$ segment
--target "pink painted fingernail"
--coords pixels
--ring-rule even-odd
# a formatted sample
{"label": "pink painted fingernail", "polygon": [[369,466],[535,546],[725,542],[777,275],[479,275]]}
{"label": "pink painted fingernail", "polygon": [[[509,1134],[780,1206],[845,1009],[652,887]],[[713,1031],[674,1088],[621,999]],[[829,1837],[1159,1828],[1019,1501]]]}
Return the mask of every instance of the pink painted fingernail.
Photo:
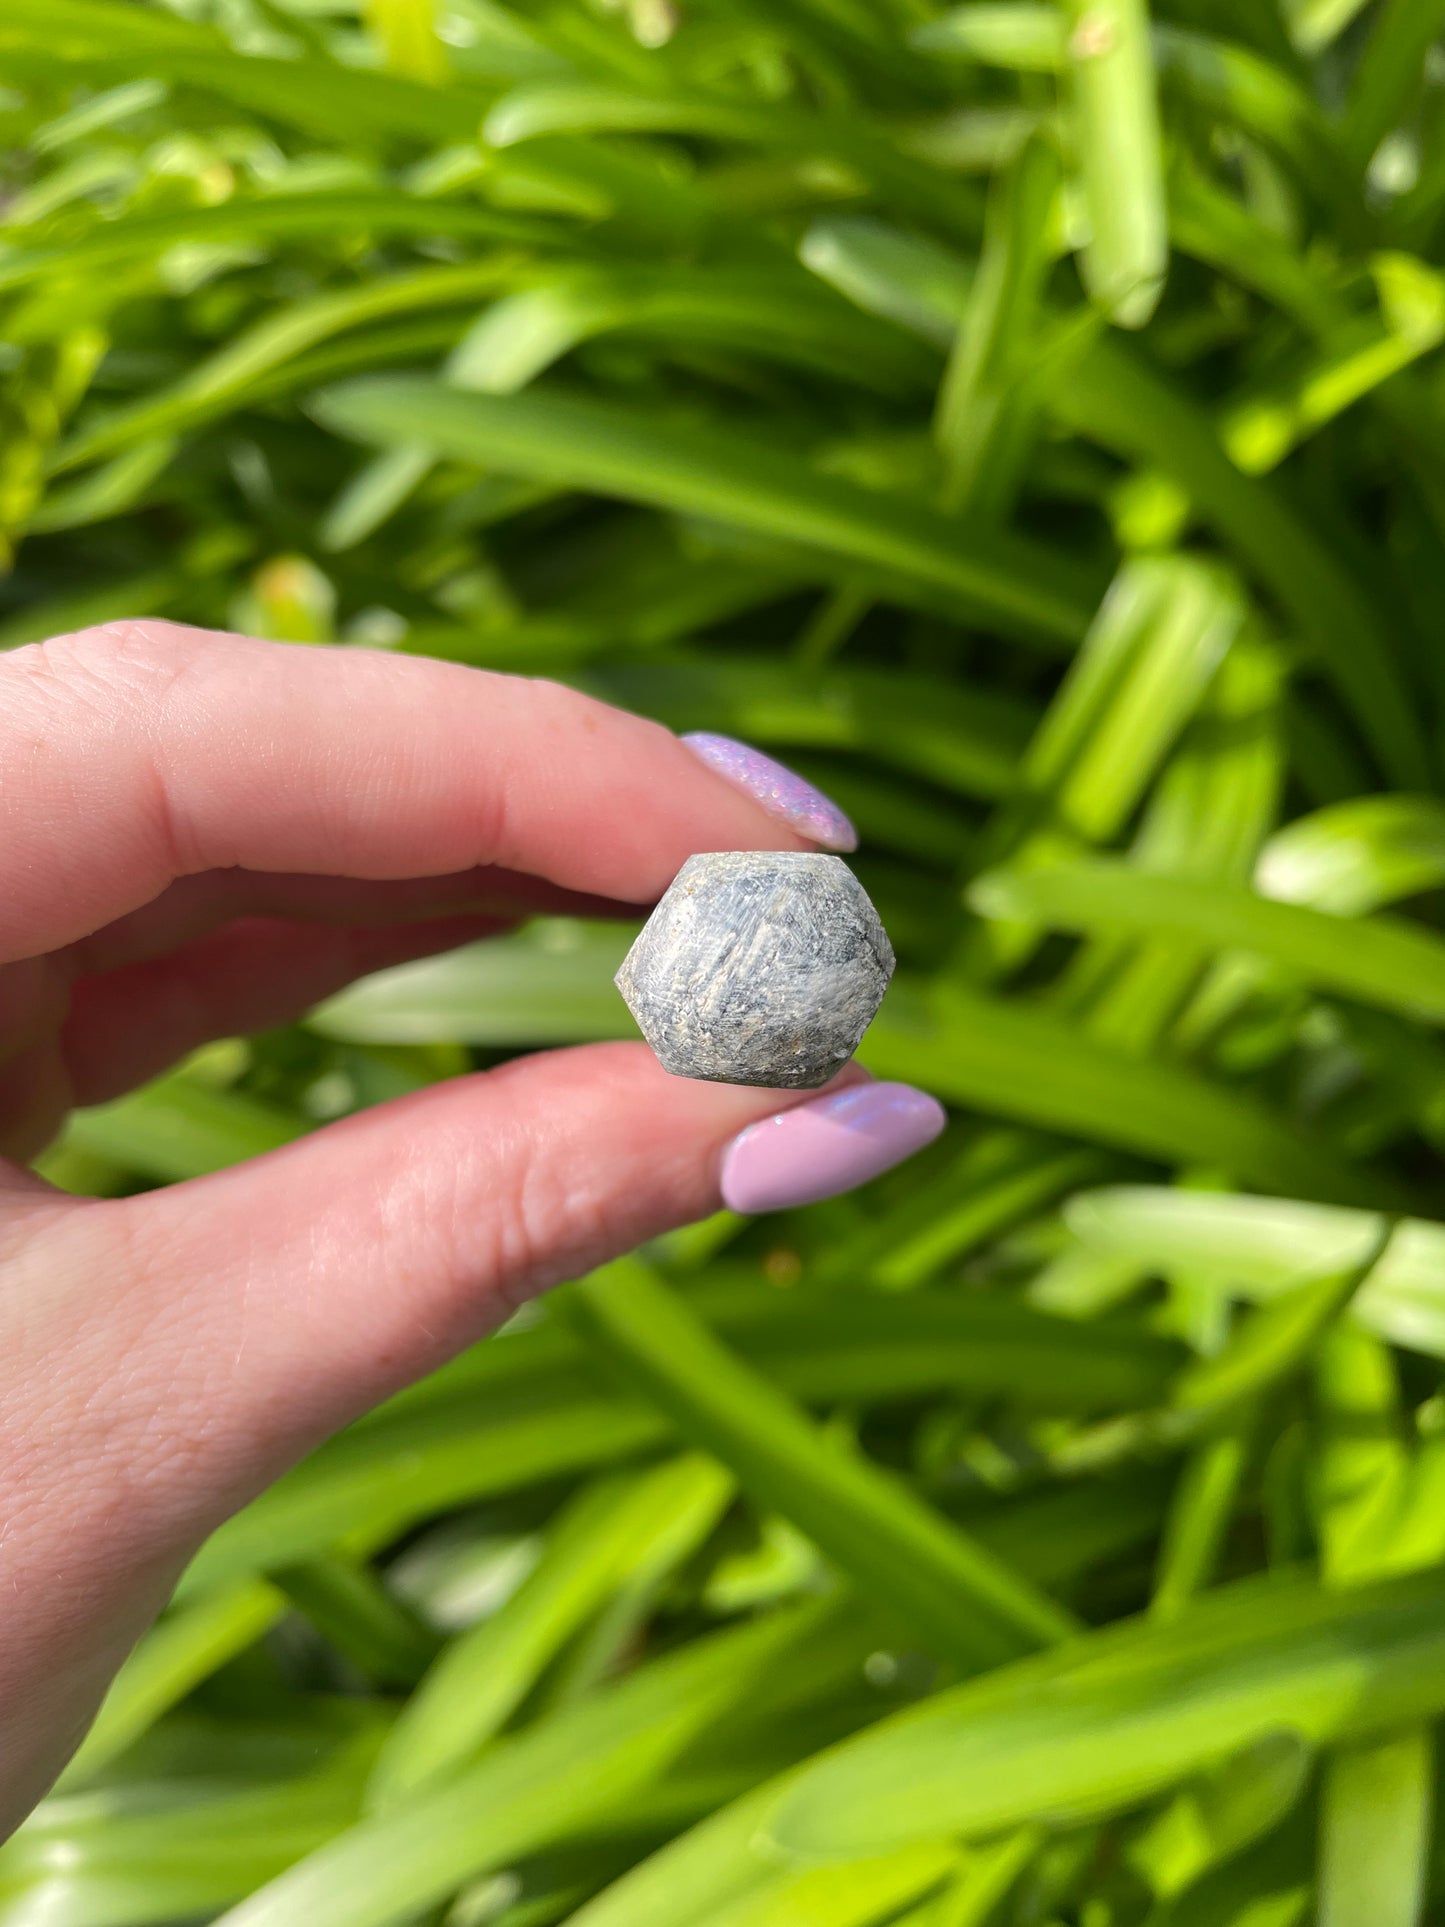
{"label": "pink painted fingernail", "polygon": [[851,852],[858,847],[857,833],[848,818],[825,794],[784,765],[745,743],[712,732],[692,732],[679,739],[704,763],[760,804],[768,813],[828,851]]}
{"label": "pink painted fingernail", "polygon": [[837,1196],[892,1168],[936,1138],[947,1123],[943,1107],[931,1095],[903,1083],[871,1082],[833,1093],[748,1127],[733,1140],[724,1153],[721,1175],[722,1200],[732,1211],[747,1215],[790,1208]]}

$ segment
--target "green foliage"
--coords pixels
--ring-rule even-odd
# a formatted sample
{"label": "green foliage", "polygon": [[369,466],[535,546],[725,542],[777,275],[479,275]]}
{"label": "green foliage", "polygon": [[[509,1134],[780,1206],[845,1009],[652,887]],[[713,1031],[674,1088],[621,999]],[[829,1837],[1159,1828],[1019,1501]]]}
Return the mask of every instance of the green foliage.
{"label": "green foliage", "polygon": [[[0,1927],[129,1927],[218,1917],[249,1927],[1273,1927],[1396,1927],[1445,1918],[1445,1860],[1433,1844],[1438,1723],[1445,1715],[1445,1224],[1434,1176],[1445,1141],[1445,802],[1444,8],[1429,0],[551,0],[7,0],[0,13],[6,189],[0,221],[0,646],[139,613],[561,677],[679,727],[729,730],[793,760],[849,809],[901,969],[862,1056],[953,1106],[943,1140],[857,1197],[754,1224],[724,1214],[569,1287],[328,1443],[212,1536],[60,1784],[0,1855]],[[610,983],[626,930],[544,919],[510,936],[361,982],[288,1031],[213,1046],[144,1090],[76,1117],[43,1168],[71,1190],[115,1194],[220,1168],[355,1110],[522,1049],[630,1033]]]}

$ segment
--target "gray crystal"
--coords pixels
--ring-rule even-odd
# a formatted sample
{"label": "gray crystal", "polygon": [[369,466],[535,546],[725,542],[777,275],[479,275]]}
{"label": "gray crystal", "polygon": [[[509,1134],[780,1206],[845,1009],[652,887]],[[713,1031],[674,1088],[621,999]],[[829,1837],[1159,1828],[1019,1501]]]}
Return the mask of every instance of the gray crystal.
{"label": "gray crystal", "polygon": [[837,856],[807,853],[728,852],[695,855],[685,863],[630,950],[615,981],[648,1042],[667,1072],[696,1079],[781,1088],[813,1088],[826,1082],[852,1054],[879,1006],[895,965],[891,946],[867,893]]}

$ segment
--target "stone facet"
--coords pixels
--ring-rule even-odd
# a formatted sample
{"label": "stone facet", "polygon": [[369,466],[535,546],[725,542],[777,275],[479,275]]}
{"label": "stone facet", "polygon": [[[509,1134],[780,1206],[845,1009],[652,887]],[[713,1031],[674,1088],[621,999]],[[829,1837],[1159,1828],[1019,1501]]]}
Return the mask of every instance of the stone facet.
{"label": "stone facet", "polygon": [[726,852],[695,855],[684,865],[636,940],[617,975],[617,985],[662,1066],[674,1075],[743,1085],[806,1089],[823,1085],[849,1059],[878,1008],[894,968],[893,948],[864,889],[838,856],[808,853]]}

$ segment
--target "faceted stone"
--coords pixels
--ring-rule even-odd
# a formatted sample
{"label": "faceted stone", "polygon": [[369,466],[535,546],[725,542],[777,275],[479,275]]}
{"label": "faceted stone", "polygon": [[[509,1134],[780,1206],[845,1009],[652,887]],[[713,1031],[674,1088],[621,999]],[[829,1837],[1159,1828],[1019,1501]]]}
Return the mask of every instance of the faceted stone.
{"label": "faceted stone", "polygon": [[695,855],[685,863],[630,950],[615,980],[640,1028],[667,1072],[696,1079],[779,1088],[812,1088],[822,1085],[849,1059],[878,1008],[894,968],[893,948],[864,889],[839,857],[812,853],[728,852]]}

